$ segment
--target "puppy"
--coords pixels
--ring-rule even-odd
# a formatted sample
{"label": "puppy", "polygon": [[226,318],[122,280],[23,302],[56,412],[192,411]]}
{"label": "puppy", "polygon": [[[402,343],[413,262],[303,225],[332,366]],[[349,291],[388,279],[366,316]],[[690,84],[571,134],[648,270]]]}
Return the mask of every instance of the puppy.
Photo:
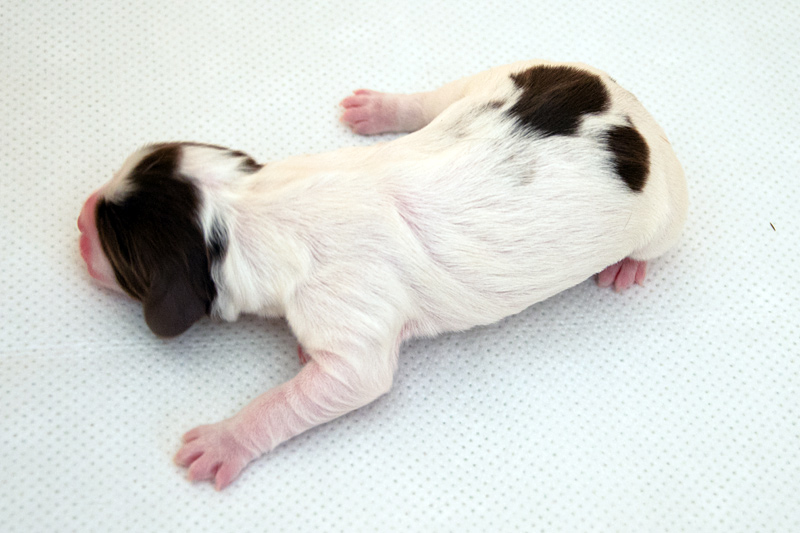
{"label": "puppy", "polygon": [[230,484],[248,463],[293,436],[371,402],[390,389],[401,343],[406,339],[490,324],[598,274],[598,284],[620,290],[644,280],[646,263],[676,244],[687,214],[687,190],[683,171],[664,133],[638,101],[605,73],[582,64],[529,61],[496,68],[428,92],[406,95],[360,90],[344,100],[342,121],[358,133],[415,132],[390,142],[259,165],[245,153],[198,143],[153,144],[132,154],[112,179],[87,199],[79,218],[81,252],[91,276],[102,285],[142,301],[146,323],[157,336],[175,337],[206,314],[232,322],[242,313],[285,317],[301,345],[300,354],[307,362],[295,378],[265,393],[232,418],[189,431],[176,458],[191,480],[213,480],[218,490]]}

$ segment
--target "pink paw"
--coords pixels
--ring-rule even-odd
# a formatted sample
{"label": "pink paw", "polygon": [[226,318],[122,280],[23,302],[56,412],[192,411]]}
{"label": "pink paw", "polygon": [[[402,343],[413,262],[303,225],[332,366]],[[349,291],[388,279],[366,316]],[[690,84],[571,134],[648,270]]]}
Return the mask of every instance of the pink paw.
{"label": "pink paw", "polygon": [[200,426],[190,431],[183,436],[184,444],[175,457],[175,461],[179,466],[188,467],[188,480],[194,481],[215,480],[215,489],[220,490],[226,487],[235,479],[248,463],[261,454],[249,449],[236,438],[234,429],[235,423],[231,420],[226,420],[215,424]]}
{"label": "pink paw", "polygon": [[339,104],[345,109],[340,120],[351,128],[353,132],[363,135],[370,135],[398,131],[397,110],[398,105],[395,99],[384,93],[363,89],[355,91],[353,95],[346,98]]}
{"label": "pink paw", "polygon": [[629,287],[634,283],[643,285],[646,274],[647,261],[639,261],[629,258],[625,259],[606,268],[598,274],[596,279],[597,283],[600,287],[608,287],[614,285],[615,291],[620,291]]}

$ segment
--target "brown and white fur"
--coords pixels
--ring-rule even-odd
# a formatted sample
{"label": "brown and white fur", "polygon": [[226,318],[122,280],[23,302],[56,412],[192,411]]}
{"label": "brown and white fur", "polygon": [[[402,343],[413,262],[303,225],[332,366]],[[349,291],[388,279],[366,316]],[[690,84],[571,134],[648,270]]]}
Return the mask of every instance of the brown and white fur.
{"label": "brown and white fur", "polygon": [[286,318],[308,361],[295,378],[263,394],[231,419],[190,430],[176,458],[192,480],[213,480],[219,490],[231,483],[248,463],[293,436],[371,402],[390,390],[402,340],[492,323],[577,284],[599,272],[598,284],[621,289],[644,279],[645,265],[677,242],[687,213],[687,191],[683,171],[664,133],[636,99],[604,73],[585,65],[530,61],[496,68],[425,93],[403,95],[361,90],[343,101],[343,119],[356,133],[415,132],[390,142],[258,165],[245,154],[210,145],[183,143],[150,145],[132,154],[112,180],[89,197],[80,215],[81,251],[91,275],[102,285],[142,300],[146,322],[160,336],[177,336],[205,314],[231,321],[243,313]]}

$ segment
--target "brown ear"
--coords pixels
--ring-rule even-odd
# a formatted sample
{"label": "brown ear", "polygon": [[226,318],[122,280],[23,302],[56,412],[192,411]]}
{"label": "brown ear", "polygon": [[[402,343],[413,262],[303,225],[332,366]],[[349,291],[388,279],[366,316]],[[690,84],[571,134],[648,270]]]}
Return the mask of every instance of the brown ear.
{"label": "brown ear", "polygon": [[186,274],[176,271],[170,272],[158,272],[153,275],[149,290],[143,301],[143,305],[145,320],[150,329],[157,335],[161,337],[173,337],[182,333],[206,314],[206,302],[198,296]]}

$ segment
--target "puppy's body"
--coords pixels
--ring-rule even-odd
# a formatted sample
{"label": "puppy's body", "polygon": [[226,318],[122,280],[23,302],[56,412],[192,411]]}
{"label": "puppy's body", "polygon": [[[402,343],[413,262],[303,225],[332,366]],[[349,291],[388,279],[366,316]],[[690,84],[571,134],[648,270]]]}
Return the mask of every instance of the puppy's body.
{"label": "puppy's body", "polygon": [[[93,275],[107,286],[119,286],[144,302],[146,319],[153,330],[165,336],[180,333],[205,313],[233,321],[241,313],[285,317],[311,360],[295,379],[265,394],[232,419],[190,432],[176,460],[189,467],[192,479],[216,478],[217,488],[227,485],[250,460],[306,429],[364,405],[390,389],[401,340],[495,322],[603,271],[600,282],[622,288],[644,277],[644,264],[676,243],[686,215],[687,197],[683,172],[663,132],[636,99],[603,73],[584,65],[526,62],[495,69],[427,93],[397,96],[362,90],[344,101],[344,120],[357,132],[416,131],[386,144],[289,159],[260,167],[242,153],[199,144],[153,145],[132,155],[115,178],[89,199],[82,215],[82,250]],[[159,186],[194,198],[177,210],[173,201],[153,210],[163,219],[153,227],[169,227],[177,217],[193,220],[202,236],[205,259],[190,247],[165,262],[157,236],[146,238],[155,252],[136,251],[137,230],[125,203],[147,205]]]}

